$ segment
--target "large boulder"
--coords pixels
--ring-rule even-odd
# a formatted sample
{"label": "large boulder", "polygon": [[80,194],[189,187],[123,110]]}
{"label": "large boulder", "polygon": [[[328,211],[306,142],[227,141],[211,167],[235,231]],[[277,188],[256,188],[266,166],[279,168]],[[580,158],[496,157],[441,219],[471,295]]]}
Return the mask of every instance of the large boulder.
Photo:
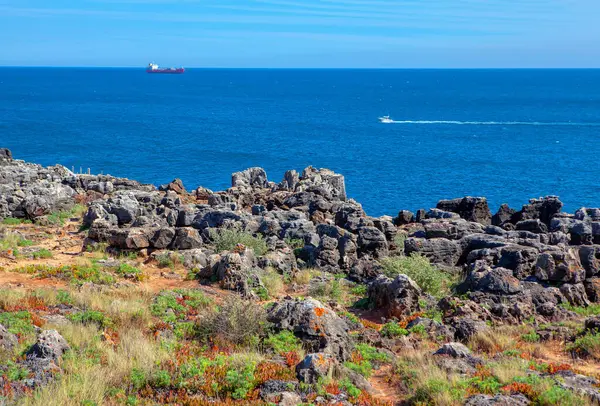
{"label": "large boulder", "polygon": [[375,258],[382,258],[388,256],[388,244],[384,233],[375,227],[361,227],[358,231],[358,238],[357,242],[358,246],[358,252],[359,256],[369,255]]}
{"label": "large boulder", "polygon": [[521,211],[516,212],[511,221],[515,224],[522,220],[539,219],[545,224],[549,226],[552,218],[560,212],[564,204],[559,200],[557,196],[548,196],[543,198],[530,200],[529,204],[523,206]]}
{"label": "large boulder", "polygon": [[385,309],[388,317],[392,317],[401,318],[420,310],[419,299],[421,295],[421,291],[417,284],[405,275],[398,275],[395,279],[391,279],[380,274],[374,281],[369,284],[368,291],[368,295],[370,302],[378,308]]}
{"label": "large boulder", "polygon": [[535,275],[539,280],[556,282],[579,283],[585,279],[585,272],[579,260],[579,253],[573,249],[561,250],[559,249],[541,253],[538,257],[535,267]]}
{"label": "large boulder", "polygon": [[12,161],[12,154],[10,150],[6,148],[0,148],[0,162],[5,161],[7,162]]}
{"label": "large boulder", "polygon": [[526,406],[531,404],[531,402],[528,398],[521,394],[505,395],[496,395],[494,396],[481,394],[477,394],[470,397],[465,402],[464,406]]}
{"label": "large boulder", "polygon": [[307,355],[296,367],[296,372],[298,379],[302,382],[310,384],[315,384],[320,380],[325,378],[332,373],[333,367],[335,364],[330,354],[320,352],[322,353],[312,353]]}
{"label": "large boulder", "polygon": [[296,186],[296,191],[311,191],[320,195],[329,200],[337,200],[344,201],[347,199],[344,176],[336,173],[328,169],[317,169],[310,166],[303,170],[302,174],[299,181]]}
{"label": "large boulder", "polygon": [[502,204],[495,215],[492,218],[492,224],[496,226],[503,226],[511,221],[512,217],[515,215],[516,211],[508,206],[507,204]]}
{"label": "large boulder", "polygon": [[[0,352],[5,351],[10,351],[17,346],[18,340],[16,335],[9,332],[4,326],[0,324]],[[1,149],[0,152],[1,154]]]}
{"label": "large boulder", "polygon": [[465,197],[456,199],[439,201],[436,207],[441,210],[457,213],[462,218],[466,220],[479,223],[485,225],[490,225],[492,216],[486,198],[480,197]]}
{"label": "large boulder", "polygon": [[400,210],[397,217],[395,217],[393,221],[395,226],[400,226],[412,223],[415,221],[415,214],[407,210]]}
{"label": "large boulder", "polygon": [[277,330],[289,330],[302,340],[305,347],[310,352],[327,354],[337,360],[346,361],[351,358],[353,347],[353,341],[348,333],[349,328],[345,321],[339,317],[336,313],[318,301],[310,298],[302,300],[285,300],[276,304],[269,310],[267,318]]}
{"label": "large boulder", "polygon": [[55,330],[44,330],[38,337],[36,342],[27,352],[27,356],[36,358],[49,359],[56,361],[60,359],[64,353],[70,349],[70,347],[65,339]]}
{"label": "large boulder", "polygon": [[239,187],[262,188],[267,188],[269,185],[266,172],[263,168],[257,167],[253,167],[240,172],[232,173],[232,187]]}
{"label": "large boulder", "polygon": [[512,295],[520,292],[524,289],[520,284],[518,279],[513,276],[513,272],[511,270],[503,268],[495,268],[491,269],[487,268],[481,269],[474,269],[470,271],[464,283],[467,289],[473,291],[477,291],[500,294],[503,295]]}
{"label": "large boulder", "polygon": [[[193,228],[177,228],[175,231],[174,237],[171,244],[171,247],[176,250],[184,250],[200,248],[203,244],[202,238],[197,230]],[[163,234],[165,238],[165,242],[168,239],[169,235],[168,229],[163,229]]]}
{"label": "large boulder", "polygon": [[420,254],[428,258],[433,263],[442,264],[450,266],[453,266],[457,264],[461,256],[462,251],[460,245],[456,242],[442,238],[427,239],[411,237],[405,240],[405,251],[406,255],[410,255],[414,253]]}
{"label": "large boulder", "polygon": [[590,278],[595,276],[600,273],[600,245],[592,245],[590,246],[581,246],[579,249],[579,257],[582,265],[586,272],[586,278]]}
{"label": "large boulder", "polygon": [[236,252],[229,252],[222,255],[214,268],[217,281],[219,281],[221,288],[240,292],[245,296],[252,296],[252,287],[257,287],[259,283],[257,268],[255,268],[256,262],[252,249],[241,249]]}

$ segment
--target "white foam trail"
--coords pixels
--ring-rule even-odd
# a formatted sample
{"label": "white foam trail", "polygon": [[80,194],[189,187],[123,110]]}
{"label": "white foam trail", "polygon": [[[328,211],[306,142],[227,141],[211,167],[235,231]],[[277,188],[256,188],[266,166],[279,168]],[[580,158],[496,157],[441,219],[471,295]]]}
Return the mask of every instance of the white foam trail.
{"label": "white foam trail", "polygon": [[411,120],[401,121],[393,120],[391,124],[438,124],[461,125],[485,125],[506,126],[510,125],[521,126],[600,126],[600,123],[590,123],[568,122],[527,122],[509,121],[505,122],[489,121],[456,121],[436,120],[432,121],[428,120],[417,120],[413,121]]}

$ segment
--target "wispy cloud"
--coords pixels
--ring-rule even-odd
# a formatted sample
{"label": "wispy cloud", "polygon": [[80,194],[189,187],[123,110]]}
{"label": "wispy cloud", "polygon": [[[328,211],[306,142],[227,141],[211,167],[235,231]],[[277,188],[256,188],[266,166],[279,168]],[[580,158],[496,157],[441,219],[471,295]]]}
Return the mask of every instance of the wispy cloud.
{"label": "wispy cloud", "polygon": [[[430,30],[437,32],[444,32],[448,35],[456,34],[460,35],[466,32],[485,34],[493,34],[520,33],[519,29],[514,27],[508,32],[506,25],[499,21],[494,24],[492,20],[476,19],[459,15],[452,16],[431,14],[424,16],[416,14],[399,15],[401,14],[361,13],[333,12],[326,15],[315,15],[305,12],[293,12],[282,10],[268,10],[253,9],[258,14],[223,13],[208,13],[206,8],[195,12],[183,13],[167,13],[147,11],[124,11],[74,8],[31,8],[7,7],[1,6],[0,11],[5,15],[9,15],[33,17],[45,17],[61,15],[92,16],[114,19],[167,22],[194,23],[215,23],[281,26],[340,27]],[[232,6],[232,8],[241,11],[251,11],[243,7]],[[540,24],[548,23],[544,19]],[[271,15],[277,11],[278,15]],[[415,36],[420,33],[415,31]]]}

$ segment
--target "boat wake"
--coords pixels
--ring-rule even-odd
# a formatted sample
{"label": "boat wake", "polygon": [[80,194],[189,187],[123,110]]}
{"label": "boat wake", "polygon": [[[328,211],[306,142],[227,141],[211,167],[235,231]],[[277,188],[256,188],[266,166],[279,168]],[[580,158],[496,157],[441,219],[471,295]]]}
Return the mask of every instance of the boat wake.
{"label": "boat wake", "polygon": [[503,122],[495,121],[453,121],[437,120],[433,121],[425,120],[408,120],[402,121],[394,120],[390,120],[386,123],[395,124],[415,124],[413,125],[423,124],[470,125],[491,126],[511,126],[509,125],[518,126],[600,126],[600,123],[569,122],[530,122],[508,121]]}

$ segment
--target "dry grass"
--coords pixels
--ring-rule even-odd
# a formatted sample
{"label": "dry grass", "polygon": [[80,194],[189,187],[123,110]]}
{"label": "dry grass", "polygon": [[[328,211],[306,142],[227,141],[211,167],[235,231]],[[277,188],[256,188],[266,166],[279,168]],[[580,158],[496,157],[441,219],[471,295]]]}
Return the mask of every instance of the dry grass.
{"label": "dry grass", "polygon": [[307,268],[305,269],[299,270],[294,276],[294,282],[299,285],[304,286],[308,285],[314,276],[319,273],[319,271],[311,268]]}
{"label": "dry grass", "polygon": [[[95,325],[70,324],[55,327],[71,345],[72,349],[70,355],[65,357],[62,366],[65,372],[48,386],[37,391],[34,396],[23,399],[25,405],[62,405],[105,404],[108,389],[116,387],[122,387],[130,375],[134,367],[149,373],[163,361],[167,360],[170,356],[153,338],[146,335],[139,328],[123,328],[117,344],[99,339],[101,332]],[[85,356],[91,353],[96,354],[97,361]]]}
{"label": "dry grass", "polygon": [[502,329],[493,328],[477,333],[470,338],[468,345],[471,350],[477,352],[482,352],[488,355],[492,356],[500,352],[516,348],[517,341],[514,334],[511,333],[509,328],[508,332],[506,327],[500,328]]}
{"label": "dry grass", "polygon": [[266,268],[260,276],[260,279],[267,291],[270,298],[275,298],[279,297],[284,292],[285,288],[282,275],[278,274],[276,270],[272,268]]}

